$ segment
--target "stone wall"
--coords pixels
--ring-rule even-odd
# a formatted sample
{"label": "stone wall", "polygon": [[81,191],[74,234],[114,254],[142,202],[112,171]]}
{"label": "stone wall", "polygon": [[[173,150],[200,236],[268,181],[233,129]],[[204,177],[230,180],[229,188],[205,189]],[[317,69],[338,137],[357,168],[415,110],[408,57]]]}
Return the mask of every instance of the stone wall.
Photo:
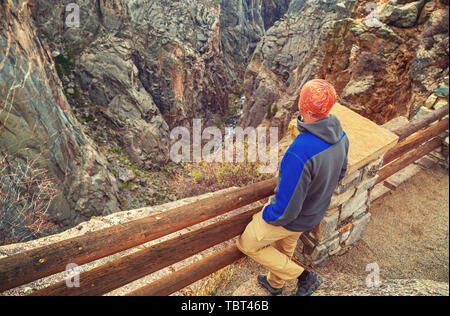
{"label": "stone wall", "polygon": [[371,215],[369,211],[370,205],[370,201],[369,197],[376,181],[378,178],[377,172],[381,166],[382,161],[382,157],[379,157],[345,177],[335,191],[332,198],[330,206],[323,220],[311,231],[302,235],[298,246],[297,253],[304,263],[315,265],[324,263],[329,256],[346,252],[349,248],[361,238],[365,231],[370,220]]}
{"label": "stone wall", "polygon": [[[397,143],[398,137],[389,131],[341,105],[336,105],[332,113],[339,118],[350,141],[348,171],[346,176],[338,185],[334,193],[328,210],[323,220],[312,230],[303,234],[300,239],[296,251],[296,256],[304,263],[308,265],[319,265],[325,263],[329,256],[344,253],[362,237],[370,221],[370,198],[372,190],[378,177],[377,173],[381,167],[384,154]],[[293,138],[298,134],[295,119],[290,123],[289,132]]]}

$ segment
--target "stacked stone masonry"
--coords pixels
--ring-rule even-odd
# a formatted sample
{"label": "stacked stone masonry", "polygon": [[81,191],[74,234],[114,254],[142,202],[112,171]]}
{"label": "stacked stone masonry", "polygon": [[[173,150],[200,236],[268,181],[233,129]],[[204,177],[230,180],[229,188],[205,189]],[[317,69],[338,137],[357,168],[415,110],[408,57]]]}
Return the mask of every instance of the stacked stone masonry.
{"label": "stacked stone masonry", "polygon": [[333,195],[330,206],[323,220],[312,231],[305,233],[301,236],[297,250],[297,255],[301,261],[309,265],[319,265],[325,261],[330,256],[344,253],[355,243],[362,237],[369,223],[371,214],[369,213],[370,203],[370,194],[378,177],[376,173],[381,166],[382,160],[382,156],[375,160],[346,176],[338,186]]}

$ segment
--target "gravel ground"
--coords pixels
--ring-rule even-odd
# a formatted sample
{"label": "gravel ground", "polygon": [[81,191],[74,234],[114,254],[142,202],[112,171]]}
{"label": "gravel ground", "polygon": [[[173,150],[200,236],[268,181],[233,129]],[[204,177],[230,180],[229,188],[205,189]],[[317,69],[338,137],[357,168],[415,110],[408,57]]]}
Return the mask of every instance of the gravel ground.
{"label": "gravel ground", "polygon": [[[372,218],[365,235],[358,243],[345,254],[331,258],[325,266],[315,269],[324,279],[319,295],[341,295],[345,293],[367,295],[432,295],[439,294],[448,295],[449,271],[449,178],[448,171],[437,165],[429,169],[422,171],[402,185],[395,191],[371,204]],[[246,258],[237,263],[234,268],[233,279],[225,288],[218,291],[217,295],[262,295],[255,280],[257,273],[265,273],[265,269],[258,264]],[[375,263],[379,266],[381,287],[376,291],[369,291],[365,285],[368,274],[366,270],[367,265]],[[286,295],[295,291],[295,281],[286,284]]]}
{"label": "gravel ground", "polygon": [[395,192],[376,201],[371,206],[372,218],[365,235],[349,252],[342,256],[333,258],[325,268],[319,270],[325,273],[333,271],[359,276],[367,277],[366,266],[371,263],[377,263],[380,269],[381,279],[424,279],[449,283],[449,181],[448,172],[439,166],[435,166],[430,169],[421,172],[398,188]]}

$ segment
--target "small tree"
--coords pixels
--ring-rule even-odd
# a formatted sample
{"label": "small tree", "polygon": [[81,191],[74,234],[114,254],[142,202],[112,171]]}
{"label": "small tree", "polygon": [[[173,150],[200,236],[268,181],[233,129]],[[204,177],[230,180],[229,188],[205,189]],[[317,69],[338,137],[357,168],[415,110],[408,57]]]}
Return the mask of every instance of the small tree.
{"label": "small tree", "polygon": [[7,163],[7,157],[0,158],[0,244],[14,243],[26,241],[37,238],[49,233],[54,229],[54,225],[49,219],[48,211],[54,199],[59,193],[52,178],[48,178],[47,170],[36,168],[33,162],[19,163],[14,165]]}

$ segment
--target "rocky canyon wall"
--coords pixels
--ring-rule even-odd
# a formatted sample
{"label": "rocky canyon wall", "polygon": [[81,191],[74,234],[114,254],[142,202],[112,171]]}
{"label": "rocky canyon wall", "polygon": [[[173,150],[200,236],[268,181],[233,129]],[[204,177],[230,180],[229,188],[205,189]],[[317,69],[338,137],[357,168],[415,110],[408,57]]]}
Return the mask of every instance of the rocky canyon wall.
{"label": "rocky canyon wall", "polygon": [[[49,210],[50,219],[56,226],[61,227],[73,225],[94,215],[106,215],[119,210],[116,192],[117,186],[115,179],[108,170],[106,159],[96,151],[96,147],[89,138],[85,135],[70,108],[55,70],[55,65],[49,51],[45,49],[36,33],[27,1],[9,0],[0,2],[0,155],[7,158],[8,164],[25,163],[32,160],[37,167],[47,169],[50,177],[53,178],[61,192]],[[1,210],[2,219],[8,218],[9,214],[4,214],[5,210]]]}
{"label": "rocky canyon wall", "polygon": [[0,92],[1,96],[0,129],[0,152],[11,164],[37,160],[36,167],[45,168],[61,193],[49,209],[50,219],[58,229],[71,226],[92,216],[105,215],[119,210],[118,196],[119,192],[115,177],[110,172],[108,162],[87,134],[89,127],[79,122],[83,115],[105,119],[109,123],[101,128],[113,131],[127,155],[138,167],[149,169],[163,165],[169,160],[169,129],[178,126],[189,126],[194,118],[202,118],[205,125],[215,125],[229,110],[231,93],[240,94],[243,76],[251,55],[267,29],[287,11],[290,1],[244,0],[158,1],[138,0],[76,0],[80,23],[74,25],[71,16],[75,13],[72,0],[51,1],[4,0],[0,7]]}
{"label": "rocky canyon wall", "polygon": [[41,0],[33,4],[33,14],[41,34],[52,51],[56,51],[66,56],[74,63],[73,76],[77,98],[74,103],[81,107],[94,107],[118,129],[118,136],[127,153],[138,166],[148,169],[168,162],[169,138],[169,129],[178,126],[190,126],[193,118],[202,118],[205,125],[215,125],[229,110],[231,93],[240,93],[240,84],[251,54],[268,27],[288,10],[289,1],[244,0],[158,1],[137,0],[77,1],[80,8],[80,27],[72,28],[65,26],[65,9],[71,0],[60,1],[56,6],[52,1]]}
{"label": "rocky canyon wall", "polygon": [[391,0],[387,1],[292,1],[287,16],[270,28],[257,47],[247,70],[244,84],[246,99],[244,114],[240,122],[244,126],[255,126],[265,121],[269,106],[276,109],[276,113],[269,123],[285,130],[288,122],[297,109],[297,97],[302,86],[308,80],[319,77],[327,80],[334,84],[340,97],[339,102],[380,124],[400,115],[413,116],[438,86],[448,81],[448,1],[419,1]]}
{"label": "rocky canyon wall", "polygon": [[203,126],[216,125],[229,113],[233,99],[245,92],[245,106],[239,124],[243,127],[267,123],[281,128],[280,137],[297,110],[297,96],[303,84],[313,78],[323,78],[333,83],[340,97],[339,102],[380,124],[400,115],[412,116],[437,88],[448,91],[448,1],[426,0],[415,1],[401,0],[378,1],[296,0],[78,0],[79,25],[68,25],[72,0],[51,1],[2,0],[0,4],[0,151],[12,163],[36,159],[55,178],[62,193],[52,206],[51,219],[60,226],[70,226],[94,215],[103,215],[119,210],[117,185],[106,160],[88,135],[88,128],[79,123],[80,113],[105,125],[99,127],[113,134],[129,159],[138,167],[149,170],[162,166],[169,161],[170,129],[179,126],[190,127],[193,118],[202,118]]}

